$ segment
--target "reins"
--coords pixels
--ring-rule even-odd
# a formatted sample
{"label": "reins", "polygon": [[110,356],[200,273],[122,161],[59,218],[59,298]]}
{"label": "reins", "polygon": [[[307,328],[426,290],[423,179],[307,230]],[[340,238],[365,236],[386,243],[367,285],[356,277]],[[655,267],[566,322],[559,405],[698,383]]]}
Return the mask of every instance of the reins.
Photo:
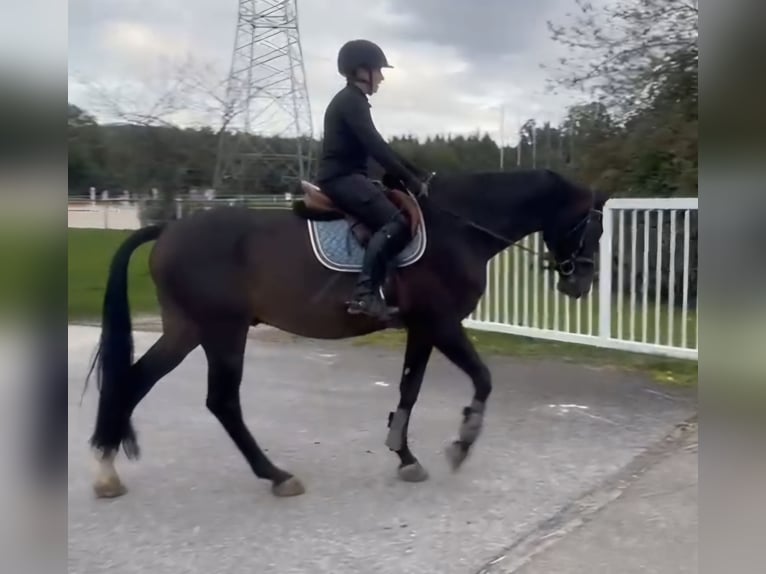
{"label": "reins", "polygon": [[[466,224],[479,230],[505,243],[507,246],[523,250],[533,254],[541,259],[545,259],[545,254],[510,239],[478,224],[466,217],[455,213],[445,208],[438,206],[433,206],[438,209],[453,216]],[[561,262],[556,261],[556,266],[563,275],[571,275],[575,269],[575,261],[581,261],[593,264],[593,259],[577,255],[582,249],[585,236],[584,233],[580,238],[577,249],[573,251],[572,255],[568,258]],[[576,231],[579,227],[590,220],[591,215],[595,213],[601,215],[601,211],[594,209],[590,209],[588,213],[566,234],[569,235]]]}

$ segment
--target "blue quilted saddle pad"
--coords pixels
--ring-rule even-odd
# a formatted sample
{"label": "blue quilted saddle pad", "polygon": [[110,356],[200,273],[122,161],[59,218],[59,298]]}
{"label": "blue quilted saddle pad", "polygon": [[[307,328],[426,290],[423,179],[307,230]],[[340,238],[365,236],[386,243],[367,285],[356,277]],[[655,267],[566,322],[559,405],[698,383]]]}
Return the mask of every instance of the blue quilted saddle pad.
{"label": "blue quilted saddle pad", "polygon": [[[365,251],[351,230],[349,223],[345,218],[331,221],[308,221],[308,230],[314,254],[321,263],[331,270],[345,272],[359,272],[362,267],[362,263]],[[425,250],[426,244],[426,233],[423,225],[419,225],[415,236],[399,254],[396,258],[397,267],[405,267],[411,265],[420,259]]]}

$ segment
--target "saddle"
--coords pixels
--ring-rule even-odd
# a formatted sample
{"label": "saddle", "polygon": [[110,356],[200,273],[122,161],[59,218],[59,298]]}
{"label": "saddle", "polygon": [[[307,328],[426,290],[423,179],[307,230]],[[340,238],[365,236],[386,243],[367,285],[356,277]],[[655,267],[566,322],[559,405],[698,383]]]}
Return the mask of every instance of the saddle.
{"label": "saddle", "polygon": [[[295,213],[304,219],[320,221],[328,221],[344,219],[348,222],[351,231],[362,246],[366,247],[372,234],[371,230],[363,223],[351,215],[341,210],[328,196],[324,194],[318,186],[302,179],[300,183],[300,188],[303,193],[304,198],[293,201],[292,208]],[[400,190],[382,186],[386,195],[403,213],[410,225],[411,234],[415,236],[418,226],[422,224],[420,209],[414,196]]]}

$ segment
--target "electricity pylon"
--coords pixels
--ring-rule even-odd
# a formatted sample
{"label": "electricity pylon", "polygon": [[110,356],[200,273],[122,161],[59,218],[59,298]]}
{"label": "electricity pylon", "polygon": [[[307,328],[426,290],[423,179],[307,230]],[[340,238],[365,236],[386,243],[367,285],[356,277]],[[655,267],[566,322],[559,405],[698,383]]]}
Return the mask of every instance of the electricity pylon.
{"label": "electricity pylon", "polygon": [[222,131],[219,139],[214,184],[215,190],[225,193],[280,193],[293,190],[297,179],[311,179],[313,175],[313,129],[298,23],[296,0],[240,0],[234,46],[228,78]]}

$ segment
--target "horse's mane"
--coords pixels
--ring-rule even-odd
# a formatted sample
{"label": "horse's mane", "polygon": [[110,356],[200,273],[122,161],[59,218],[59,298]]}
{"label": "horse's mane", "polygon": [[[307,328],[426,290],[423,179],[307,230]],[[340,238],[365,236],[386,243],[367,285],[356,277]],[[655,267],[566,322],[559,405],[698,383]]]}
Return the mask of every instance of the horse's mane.
{"label": "horse's mane", "polygon": [[[482,198],[489,199],[498,194],[507,200],[509,194],[524,196],[543,186],[552,184],[554,179],[564,181],[561,175],[547,168],[533,168],[531,169],[518,169],[511,171],[491,170],[458,172],[436,173],[429,183],[429,192],[432,197],[437,197],[441,199],[460,199],[476,197],[480,193]],[[381,181],[385,186],[403,188],[403,183],[397,178],[386,172]]]}
{"label": "horse's mane", "polygon": [[[547,168],[527,168],[510,170],[494,170],[436,173],[429,182],[429,196],[421,201],[426,218],[442,210],[498,230],[516,216],[525,220],[541,216],[560,200],[565,201],[580,190],[585,196],[589,191],[571,182],[561,174]],[[381,180],[384,185],[394,188],[403,184],[386,173]]]}
{"label": "horse's mane", "polygon": [[475,217],[487,222],[493,221],[499,217],[506,218],[514,209],[529,204],[530,200],[559,187],[557,181],[564,183],[563,179],[553,171],[545,169],[525,169],[510,171],[485,171],[443,174],[434,176],[430,191],[429,200],[438,206],[444,207],[468,217]]}

